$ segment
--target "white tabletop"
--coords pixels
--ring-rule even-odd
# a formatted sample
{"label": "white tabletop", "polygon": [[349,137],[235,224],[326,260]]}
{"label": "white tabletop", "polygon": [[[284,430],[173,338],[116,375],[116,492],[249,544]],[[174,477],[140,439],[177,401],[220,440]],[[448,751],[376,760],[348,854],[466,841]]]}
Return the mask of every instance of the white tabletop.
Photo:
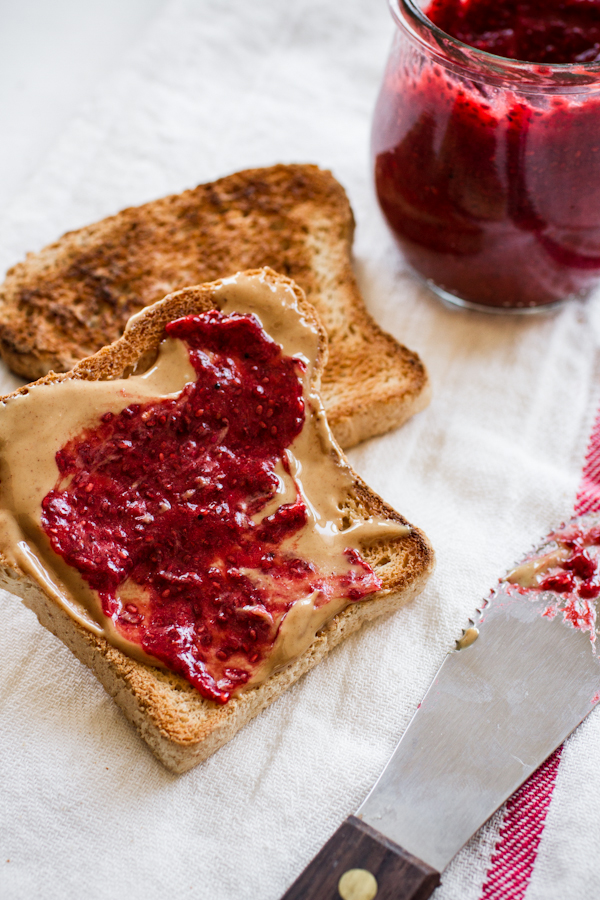
{"label": "white tabletop", "polygon": [[0,206],[10,202],[34,171],[89,92],[101,90],[113,67],[119,63],[129,46],[137,40],[163,5],[166,0],[55,0],[51,3],[40,0],[21,0],[17,3],[4,1],[0,6],[0,116],[3,138],[0,142]]}

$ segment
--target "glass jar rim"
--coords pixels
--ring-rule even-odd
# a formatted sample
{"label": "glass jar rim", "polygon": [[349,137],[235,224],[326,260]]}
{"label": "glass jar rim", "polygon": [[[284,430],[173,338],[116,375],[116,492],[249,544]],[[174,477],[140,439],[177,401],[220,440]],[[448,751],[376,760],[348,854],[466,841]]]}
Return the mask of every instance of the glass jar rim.
{"label": "glass jar rim", "polygon": [[550,64],[510,59],[468,45],[439,28],[426,16],[416,0],[388,0],[391,12],[396,24],[408,31],[438,57],[438,61],[455,69],[468,70],[470,75],[477,73],[489,80],[499,83],[516,82],[521,86],[534,90],[545,90],[551,88],[576,91],[600,84],[600,61],[585,63]]}

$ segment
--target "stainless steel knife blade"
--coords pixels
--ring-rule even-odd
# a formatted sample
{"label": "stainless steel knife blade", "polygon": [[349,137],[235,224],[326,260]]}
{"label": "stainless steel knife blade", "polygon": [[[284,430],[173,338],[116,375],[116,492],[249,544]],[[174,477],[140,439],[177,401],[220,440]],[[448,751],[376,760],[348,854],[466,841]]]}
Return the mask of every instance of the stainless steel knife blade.
{"label": "stainless steel knife blade", "polygon": [[600,661],[595,657],[589,634],[566,626],[561,616],[542,616],[550,598],[544,592],[535,601],[513,593],[501,586],[474,623],[480,634],[470,646],[449,653],[382,775],[356,815],[441,872],[469,838],[540,765],[594,707],[600,685]]}
{"label": "stainless steel knife blade", "polygon": [[523,564],[498,585],[442,665],[381,776],[355,816],[348,819],[289,890],[283,900],[344,897],[343,874],[363,871],[375,879],[377,900],[387,897],[426,898],[439,881],[438,875],[474,833],[580,723],[600,699],[600,660],[595,653],[595,593],[600,595],[600,516],[574,519],[527,556]]}

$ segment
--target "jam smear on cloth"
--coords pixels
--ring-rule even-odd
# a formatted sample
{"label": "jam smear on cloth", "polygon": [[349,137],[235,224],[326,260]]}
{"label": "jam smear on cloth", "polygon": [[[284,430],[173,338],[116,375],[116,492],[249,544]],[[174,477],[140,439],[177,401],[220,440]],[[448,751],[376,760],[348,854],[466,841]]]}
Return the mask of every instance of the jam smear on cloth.
{"label": "jam smear on cloth", "polygon": [[102,611],[122,637],[191,682],[204,697],[222,704],[249,681],[272,649],[283,617],[296,601],[314,593],[317,608],[334,596],[356,601],[377,590],[382,584],[356,550],[346,549],[343,574],[324,573],[294,552],[294,538],[307,523],[307,508],[299,490],[296,500],[259,515],[276,497],[280,482],[277,464],[290,474],[285,451],[304,428],[305,414],[301,377],[305,364],[284,354],[254,316],[213,312],[185,317],[167,324],[167,336],[185,341],[196,376],[176,398],[131,405],[118,414],[105,413],[97,424],[70,440],[55,456],[60,478],[42,502],[42,526],[55,552],[76,569],[100,598]]}
{"label": "jam smear on cloth", "polygon": [[433,0],[424,14],[444,32],[480,50],[511,59],[530,61],[530,75],[494,75],[493,59],[481,67],[445,67],[428,52],[409,45],[409,37],[397,35],[374,116],[373,151],[377,195],[386,218],[413,270],[447,293],[469,303],[490,307],[526,310],[585,295],[600,279],[600,73],[568,86],[568,72],[559,82],[543,67],[560,62],[580,67],[600,59],[600,0]]}

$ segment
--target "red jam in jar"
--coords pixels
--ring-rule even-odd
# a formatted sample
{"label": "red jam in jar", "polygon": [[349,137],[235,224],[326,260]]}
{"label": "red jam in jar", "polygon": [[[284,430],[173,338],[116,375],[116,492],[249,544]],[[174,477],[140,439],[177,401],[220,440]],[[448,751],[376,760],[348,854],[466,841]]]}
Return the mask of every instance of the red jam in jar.
{"label": "red jam in jar", "polygon": [[414,0],[390,0],[398,26],[374,117],[372,140],[376,189],[380,205],[412,269],[447,301],[492,311],[541,309],[572,297],[584,297],[600,278],[600,61],[600,0],[432,0],[423,11]]}
{"label": "red jam in jar", "polygon": [[99,597],[103,614],[120,637],[189,680],[204,697],[222,704],[248,683],[272,652],[281,621],[297,600],[315,595],[315,607],[341,597],[354,602],[381,588],[381,581],[353,547],[342,549],[342,560],[330,559],[328,572],[295,551],[294,539],[307,523],[307,505],[299,489],[296,499],[278,504],[278,465],[288,472],[286,450],[303,429],[306,416],[302,379],[304,362],[284,354],[254,316],[211,312],[198,316],[187,316],[167,324],[167,336],[185,342],[196,377],[174,398],[131,404],[119,413],[105,412],[94,426],[75,436],[55,454],[60,480],[42,501],[42,526],[54,551],[78,572]]}

